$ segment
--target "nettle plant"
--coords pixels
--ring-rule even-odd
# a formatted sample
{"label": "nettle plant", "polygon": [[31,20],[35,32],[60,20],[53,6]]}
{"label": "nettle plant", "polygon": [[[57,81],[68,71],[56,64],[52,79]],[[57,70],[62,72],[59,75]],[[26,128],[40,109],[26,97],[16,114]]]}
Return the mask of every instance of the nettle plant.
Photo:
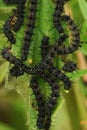
{"label": "nettle plant", "polygon": [[[20,88],[16,86],[17,91],[23,96],[27,104],[27,110],[29,114],[28,121],[30,129],[38,129],[49,130],[51,126],[52,122],[52,116],[60,104],[61,100],[60,99],[62,90],[68,91],[71,87],[72,83],[72,72],[74,77],[77,72],[74,71],[77,69],[77,64],[75,55],[75,51],[82,47],[83,40],[81,42],[79,27],[71,17],[72,16],[66,14],[64,6],[71,1],[65,0],[10,0],[2,0],[5,4],[5,8],[9,6],[12,15],[6,19],[3,25],[3,32],[8,42],[1,47],[1,54],[2,58],[6,60],[8,65],[7,66],[9,69],[10,74],[6,74],[15,77],[14,82],[17,80],[18,83],[21,84]],[[22,88],[23,85],[29,87]],[[1,39],[0,43],[3,44],[3,42]],[[77,78],[80,74],[79,70]]]}

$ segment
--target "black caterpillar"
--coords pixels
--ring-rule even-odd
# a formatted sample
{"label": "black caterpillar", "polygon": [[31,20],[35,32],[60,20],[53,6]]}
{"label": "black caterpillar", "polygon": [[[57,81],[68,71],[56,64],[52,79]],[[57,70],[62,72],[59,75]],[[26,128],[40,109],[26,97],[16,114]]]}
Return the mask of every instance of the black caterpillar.
{"label": "black caterpillar", "polygon": [[49,130],[51,123],[51,116],[54,109],[57,103],[57,99],[58,101],[60,87],[58,85],[55,81],[57,79],[53,78],[55,77],[49,76],[49,74],[43,72],[41,75],[42,79],[43,77],[45,81],[48,82],[48,83],[51,87],[52,92],[51,93],[50,97],[49,97],[47,102],[46,103],[45,112],[46,114],[44,122],[44,129]]}
{"label": "black caterpillar", "polygon": [[38,107],[38,114],[37,123],[37,127],[40,129],[44,128],[44,124],[45,112],[45,104],[43,96],[39,87],[38,81],[36,80],[38,80],[37,77],[33,77],[31,80],[31,84],[30,85],[32,89],[36,99]]}
{"label": "black caterpillar", "polygon": [[77,64],[71,61],[67,61],[67,63],[66,61],[62,69],[67,72],[72,72],[76,70],[77,68]]}
{"label": "black caterpillar", "polygon": [[13,29],[14,33],[15,32],[19,31],[21,27],[23,24],[24,20],[24,16],[25,12],[24,13],[25,8],[26,0],[21,0],[23,1],[19,1],[17,4],[17,8],[15,12],[14,13],[16,18],[17,16],[17,20],[12,29]]}
{"label": "black caterpillar", "polygon": [[70,46],[66,48],[67,47],[61,48],[63,49],[59,48],[58,50],[60,55],[61,54],[68,54],[72,53],[78,49],[78,47],[82,46],[80,44],[80,36],[77,25],[75,24],[73,20],[72,20],[70,16],[65,15],[61,17],[63,18],[62,19],[66,22],[67,22],[68,25],[72,35],[72,41]]}
{"label": "black caterpillar", "polygon": [[64,35],[61,35],[56,43],[51,46],[46,57],[45,57],[47,61],[52,61],[53,58],[58,54],[60,54],[59,50],[59,46],[63,45],[64,41],[66,40],[68,36],[66,34],[62,34]]}
{"label": "black caterpillar", "polygon": [[9,18],[5,23],[3,27],[3,29],[4,33],[8,40],[9,41],[11,41],[9,42],[13,44],[16,43],[16,40],[14,35],[12,31],[12,30],[16,32],[19,30],[23,23],[24,19],[24,11],[26,0],[22,0],[20,3],[18,0],[17,4],[17,8],[14,13],[12,17],[11,15]]}
{"label": "black caterpillar", "polygon": [[16,76],[16,77],[20,76],[24,74],[24,72],[20,67],[15,65],[16,66],[13,66],[10,70],[11,75]]}
{"label": "black caterpillar", "polygon": [[64,30],[61,24],[61,18],[62,14],[64,11],[64,6],[65,2],[68,2],[68,0],[56,0],[56,6],[53,20],[54,22],[54,24],[60,34],[65,32],[64,31]]}
{"label": "black caterpillar", "polygon": [[27,30],[25,31],[25,35],[23,44],[21,50],[21,60],[24,61],[27,59],[29,49],[31,40],[33,34],[33,30],[35,25],[36,13],[37,7],[36,9],[37,5],[37,0],[34,0],[30,2],[29,12],[28,19]]}
{"label": "black caterpillar", "polygon": [[22,64],[19,59],[18,59],[13,55],[12,54],[10,51],[11,48],[7,47],[9,48],[4,48],[1,53],[1,54],[3,57],[4,58],[12,64],[16,64],[14,65],[21,67],[22,65]]}
{"label": "black caterpillar", "polygon": [[[17,68],[20,68],[21,71],[23,72],[23,71],[29,74],[35,74],[37,72],[37,70],[33,68],[34,69],[28,67],[21,62],[21,60],[20,60],[14,56],[10,51],[11,51],[11,47],[5,48],[1,52],[2,57],[8,61],[12,64],[18,67]],[[12,72],[13,76],[16,76],[16,70],[12,69],[13,72]],[[14,67],[13,67],[14,68]],[[14,74],[13,73],[14,73]]]}
{"label": "black caterpillar", "polygon": [[11,16],[5,23],[3,27],[3,29],[4,33],[8,40],[9,41],[11,42],[9,43],[15,44],[16,42],[16,40],[13,33],[11,29],[11,24],[10,23],[12,22],[13,16]]}
{"label": "black caterpillar", "polygon": [[57,103],[57,101],[59,97],[59,87],[54,81],[51,86],[52,90],[52,92],[47,104],[46,109],[46,114],[45,127],[43,127],[47,130],[49,130],[49,129],[51,125],[51,118],[52,112],[54,109]]}
{"label": "black caterpillar", "polygon": [[63,5],[64,7],[63,2],[64,1],[58,0],[56,0],[56,6],[54,16],[54,24],[57,29],[59,33],[63,33],[64,31],[60,23],[61,16],[63,9]]}
{"label": "black caterpillar", "polygon": [[49,72],[53,74],[55,78],[57,78],[63,82],[64,84],[64,89],[66,89],[67,90],[71,88],[71,83],[68,77],[55,67],[52,65],[50,65]]}
{"label": "black caterpillar", "polygon": [[8,5],[20,4],[21,3],[25,2],[25,0],[20,0],[22,1],[18,0],[3,0],[4,3]]}
{"label": "black caterpillar", "polygon": [[8,5],[11,5],[18,4],[18,1],[20,0],[3,0],[4,3]]}
{"label": "black caterpillar", "polygon": [[43,61],[46,56],[49,50],[49,37],[45,36],[42,41],[41,44],[41,53],[42,59]]}

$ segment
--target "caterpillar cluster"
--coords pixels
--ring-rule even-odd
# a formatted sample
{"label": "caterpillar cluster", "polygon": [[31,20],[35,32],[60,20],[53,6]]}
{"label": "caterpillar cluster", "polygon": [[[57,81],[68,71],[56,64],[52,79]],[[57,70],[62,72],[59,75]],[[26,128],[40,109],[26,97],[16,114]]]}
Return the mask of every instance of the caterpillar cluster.
{"label": "caterpillar cluster", "polygon": [[27,30],[25,31],[25,35],[21,50],[21,60],[24,61],[27,59],[29,49],[31,40],[33,33],[33,32],[35,25],[36,14],[37,6],[38,2],[37,4],[37,0],[32,0],[34,1],[31,0],[29,10],[28,21],[27,26]]}
{"label": "caterpillar cluster", "polygon": [[[43,116],[41,115],[39,110],[40,110],[42,109],[38,109],[39,115],[37,122],[37,125],[40,129],[40,127],[45,127],[43,128],[49,129],[51,122],[51,118],[52,112],[56,104],[57,99],[59,95],[59,93],[57,93],[59,89],[58,85],[55,83],[55,79],[56,80],[58,79],[63,80],[64,83],[68,82],[68,78],[59,71],[57,70],[55,72],[55,68],[53,67],[51,67],[48,71],[48,67],[47,70],[43,66],[45,65],[45,61],[42,65],[42,62],[39,66],[39,67],[37,66],[35,69],[36,72],[34,72],[34,69],[31,69],[31,72],[29,72],[30,70],[28,69],[30,68],[21,63],[21,61],[16,58],[10,53],[9,48],[7,50],[7,48],[3,50],[2,53],[3,57],[8,60],[8,61],[16,66],[17,66],[17,68],[14,67],[10,70],[12,75],[16,76],[20,75],[21,71],[19,71],[18,72],[18,67],[19,69],[20,70],[21,67],[22,73],[24,72],[22,71],[29,73],[29,74],[33,74],[33,72],[38,75],[44,79],[48,82],[52,89],[52,92],[47,103],[45,105],[48,107],[45,107],[45,114],[44,121],[42,121],[43,119],[39,117]],[[51,73],[53,76],[54,74],[54,79],[51,78],[51,80],[49,74],[46,74],[47,71]],[[36,86],[35,90],[37,91],[38,89]],[[39,74],[38,72],[38,68],[39,68]],[[64,89],[70,89],[68,88],[64,87],[66,88]],[[70,85],[66,84],[68,85],[67,87]],[[39,101],[38,99],[37,102]],[[16,68],[17,70],[15,70]],[[56,72],[58,71],[58,73]],[[43,125],[44,123],[44,126]]]}
{"label": "caterpillar cluster", "polygon": [[[32,40],[33,33],[34,27],[35,29],[36,16],[38,0],[30,0],[29,10],[27,28],[25,32],[25,34],[23,42],[21,49],[21,55],[20,59],[15,57],[11,52],[11,47],[5,48],[2,50],[1,54],[3,58],[10,62],[10,64],[14,64],[10,70],[11,75],[12,75],[17,77],[22,75],[25,73],[33,75],[31,81],[30,86],[35,96],[37,102],[38,110],[37,127],[40,129],[49,130],[51,125],[51,119],[52,113],[56,106],[58,98],[59,98],[60,94],[60,88],[58,82],[58,81],[62,81],[65,90],[69,90],[71,87],[71,81],[65,73],[68,72],[73,72],[77,68],[75,63],[73,61],[69,60],[64,62],[64,66],[61,69],[61,70],[54,66],[53,59],[58,55],[60,56],[70,54],[77,50],[80,45],[80,36],[79,31],[77,26],[71,18],[71,17],[64,14],[64,4],[69,1],[67,0],[56,0],[56,5],[54,14],[53,18],[53,22],[55,27],[59,33],[59,38],[54,44],[50,45],[49,44],[50,35],[49,37],[45,35],[44,35],[42,40],[40,50],[41,48],[41,55],[42,59],[40,63],[32,68],[24,64],[23,61],[26,61],[30,47],[30,44]],[[24,12],[26,0],[22,0],[21,2],[17,0],[12,1],[4,0],[3,1],[7,4],[17,4],[17,9],[14,13],[14,15],[9,18],[5,23],[4,27],[4,31],[5,35],[13,45],[16,41],[14,36],[13,31],[16,32],[20,29],[22,24],[23,24],[24,18]],[[46,82],[48,83],[51,89],[51,93],[48,97],[47,101],[44,101],[45,94],[44,96],[42,93],[38,82],[39,78],[41,78]],[[70,31],[72,38],[70,43],[67,48],[64,44],[69,37],[70,36],[64,32],[66,32],[62,25],[62,20],[67,26],[69,31]],[[61,59],[62,61],[62,56]]]}

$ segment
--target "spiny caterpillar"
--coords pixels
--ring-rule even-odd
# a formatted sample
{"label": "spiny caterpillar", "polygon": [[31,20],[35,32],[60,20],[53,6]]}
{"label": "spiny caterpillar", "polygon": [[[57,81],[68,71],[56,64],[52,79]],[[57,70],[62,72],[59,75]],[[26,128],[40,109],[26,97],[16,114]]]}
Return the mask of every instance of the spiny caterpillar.
{"label": "spiny caterpillar", "polygon": [[37,100],[38,110],[38,114],[37,123],[37,127],[41,129],[44,128],[44,124],[42,123],[44,123],[45,113],[45,104],[43,96],[39,87],[38,81],[36,80],[38,80],[37,77],[33,77],[31,80],[31,87],[35,96],[36,100]]}
{"label": "spiny caterpillar", "polygon": [[13,66],[10,70],[11,75],[18,77],[19,76],[24,74],[24,72],[20,67],[15,65],[16,66]]}
{"label": "spiny caterpillar", "polygon": [[42,61],[47,54],[49,49],[49,48],[48,44],[49,46],[49,37],[45,36],[42,41],[41,44],[41,51]]}
{"label": "spiny caterpillar", "polygon": [[22,1],[18,0],[3,0],[4,3],[8,5],[20,4],[21,3],[25,2],[25,0],[20,0]]}
{"label": "spiny caterpillar", "polygon": [[27,0],[21,0],[23,1],[19,1],[17,4],[17,8],[15,12],[14,11],[16,18],[17,16],[17,20],[13,27],[13,31],[16,32],[20,30],[21,26],[22,26],[24,21],[24,17],[25,11],[24,12],[25,8],[25,5]]}
{"label": "spiny caterpillar", "polygon": [[66,61],[62,69],[67,72],[72,72],[76,70],[77,68],[77,64],[71,61]]}
{"label": "spiny caterpillar", "polygon": [[3,0],[3,1],[5,4],[10,5],[17,4],[18,2],[18,0]]}
{"label": "spiny caterpillar", "polygon": [[56,106],[58,97],[59,97],[59,92],[60,88],[58,84],[55,82],[56,78],[48,75],[50,74],[48,73],[44,73],[43,71],[42,76],[47,83],[48,81],[48,83],[51,87],[52,91],[51,94],[46,103],[45,110],[45,114],[46,114],[44,122],[44,129],[49,130],[51,123],[51,116],[53,111]]}
{"label": "spiny caterpillar", "polygon": [[64,0],[60,1],[62,0],[56,0],[56,6],[54,16],[54,24],[57,29],[59,33],[63,33],[64,31],[61,24],[61,16],[64,9],[64,5],[65,1]]}
{"label": "spiny caterpillar", "polygon": [[[24,19],[24,12],[26,0],[24,0],[20,2],[18,0],[17,4],[17,8],[14,13],[12,17],[11,15],[9,18],[5,23],[3,27],[3,29],[4,33],[7,38],[9,42],[13,44],[17,42],[16,41],[13,31],[16,32],[21,29],[19,28],[22,26]],[[7,0],[6,2],[8,2]]]}
{"label": "spiny caterpillar", "polygon": [[[53,16],[53,24],[59,35],[58,39],[52,44],[50,45],[51,36],[49,35],[48,30],[46,30],[46,34],[44,33],[42,37],[41,43],[39,48],[41,51],[41,61],[36,65],[32,67],[29,67],[31,66],[25,64],[26,61],[29,54],[30,48],[30,43],[33,41],[32,36],[37,34],[34,34],[34,30],[36,22],[37,19],[36,14],[39,10],[38,11],[39,0],[31,0],[29,1],[28,14],[28,20],[24,38],[23,37],[23,42],[21,47],[21,51],[20,58],[18,58],[11,53],[11,52],[13,45],[10,45],[10,47],[4,48],[1,52],[2,57],[7,60],[11,65],[12,63],[12,67],[10,70],[11,75],[15,76],[17,77],[22,75],[25,73],[31,75],[30,87],[32,88],[33,93],[35,96],[38,108],[37,121],[37,125],[38,129],[40,129],[49,130],[51,125],[51,118],[57,104],[57,102],[60,96],[60,88],[59,81],[62,82],[65,90],[69,90],[71,87],[71,81],[67,75],[66,76],[66,72],[71,72],[75,71],[77,67],[76,66],[77,64],[70,60],[66,61],[64,61],[64,65],[60,70],[55,64],[54,66],[54,61],[56,57],[57,56],[61,57],[61,62],[62,60],[62,56],[66,55],[71,54],[78,49],[81,45],[80,38],[80,34],[77,26],[71,17],[72,16],[65,15],[64,8],[65,3],[69,1],[67,0],[56,0],[55,3],[55,10]],[[21,2],[17,0],[12,1],[4,0],[5,3],[9,5],[10,4],[16,4],[17,8],[13,15],[6,21],[4,27],[4,31],[5,35],[12,44],[17,42],[16,41],[14,35],[12,31],[16,32],[20,30],[23,24],[23,23],[25,16],[25,11],[26,0],[22,0]],[[40,78],[50,86],[51,92],[48,97],[45,93],[43,94],[38,82]],[[65,44],[67,39],[69,43],[67,47]],[[67,26],[64,29],[62,22]],[[47,97],[47,101],[44,101],[44,97]],[[70,36],[72,37],[71,41],[69,41]],[[66,32],[67,29],[70,33],[70,34]],[[32,59],[28,62],[32,63]],[[40,32],[39,28],[38,29]]]}
{"label": "spiny caterpillar", "polygon": [[10,24],[13,18],[13,16],[9,18],[5,23],[3,27],[3,30],[5,35],[10,43],[12,44],[16,43],[16,40],[13,33],[11,29],[11,24]]}
{"label": "spiny caterpillar", "polygon": [[21,50],[21,60],[24,61],[27,59],[29,49],[31,40],[33,34],[33,30],[35,25],[36,13],[37,7],[36,9],[38,2],[37,4],[37,0],[33,1],[31,0],[31,3],[30,4],[28,17],[27,30],[25,32],[24,42],[23,42]]}

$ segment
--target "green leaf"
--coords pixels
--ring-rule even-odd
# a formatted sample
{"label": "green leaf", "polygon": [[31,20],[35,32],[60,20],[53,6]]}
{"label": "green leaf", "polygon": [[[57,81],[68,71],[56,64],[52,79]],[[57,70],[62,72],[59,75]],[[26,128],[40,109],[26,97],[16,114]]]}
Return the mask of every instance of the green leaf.
{"label": "green leaf", "polygon": [[1,84],[3,80],[4,80],[6,75],[8,71],[9,63],[7,62],[5,62],[1,64],[0,67],[0,74],[1,72],[0,77],[0,84]]}
{"label": "green leaf", "polygon": [[79,71],[75,71],[71,73],[66,74],[70,77],[71,80],[76,80],[83,76],[83,75],[87,74],[87,70],[77,70]]}
{"label": "green leaf", "polygon": [[86,0],[78,0],[79,6],[83,15],[84,19],[87,20],[87,11],[86,13],[87,9],[87,4]]}

